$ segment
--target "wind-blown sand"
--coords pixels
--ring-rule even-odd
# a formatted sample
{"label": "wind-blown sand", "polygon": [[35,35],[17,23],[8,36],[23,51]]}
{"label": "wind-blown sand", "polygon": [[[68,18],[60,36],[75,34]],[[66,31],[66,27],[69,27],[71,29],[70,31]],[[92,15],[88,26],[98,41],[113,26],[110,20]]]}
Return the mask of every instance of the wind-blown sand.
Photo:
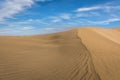
{"label": "wind-blown sand", "polygon": [[110,29],[90,28],[78,28],[80,29],[75,29],[68,31],[58,33],[36,36],[23,36],[19,37],[15,36],[1,36],[0,39],[0,80],[119,80],[120,78],[120,33],[119,29]]}

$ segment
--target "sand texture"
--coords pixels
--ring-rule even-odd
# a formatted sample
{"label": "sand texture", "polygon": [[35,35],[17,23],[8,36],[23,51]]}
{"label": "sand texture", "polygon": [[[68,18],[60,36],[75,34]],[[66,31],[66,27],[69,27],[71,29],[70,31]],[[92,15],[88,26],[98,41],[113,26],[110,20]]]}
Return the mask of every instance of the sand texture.
{"label": "sand texture", "polygon": [[91,28],[80,28],[71,30],[68,31],[51,34],[44,35],[28,36],[0,36],[0,80],[119,80],[120,78],[120,29],[111,29]]}

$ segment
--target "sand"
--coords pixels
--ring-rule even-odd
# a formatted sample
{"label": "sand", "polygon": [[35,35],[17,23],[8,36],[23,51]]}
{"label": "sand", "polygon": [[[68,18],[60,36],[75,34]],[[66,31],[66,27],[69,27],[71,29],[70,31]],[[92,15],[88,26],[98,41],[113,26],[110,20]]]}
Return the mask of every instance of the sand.
{"label": "sand", "polygon": [[120,37],[120,32],[116,30],[112,29],[108,29],[92,28],[86,28],[82,29],[79,29],[79,32],[78,33],[80,37],[81,37],[84,44],[91,53],[92,57],[96,72],[98,73],[101,79],[102,80],[119,80],[120,78],[120,62],[119,64],[120,60],[120,39],[119,35]]}
{"label": "sand", "polygon": [[120,33],[118,29],[111,29],[91,28],[80,28],[71,30],[68,31],[51,34],[44,35],[30,36],[0,36],[0,80],[119,80],[120,78],[120,49]]}

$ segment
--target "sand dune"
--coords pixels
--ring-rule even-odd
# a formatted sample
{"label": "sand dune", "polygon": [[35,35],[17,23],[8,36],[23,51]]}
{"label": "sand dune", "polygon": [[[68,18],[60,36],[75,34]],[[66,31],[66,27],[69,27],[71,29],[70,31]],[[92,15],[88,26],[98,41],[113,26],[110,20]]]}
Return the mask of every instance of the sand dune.
{"label": "sand dune", "polygon": [[92,55],[93,62],[97,73],[98,73],[101,79],[102,80],[119,80],[120,78],[120,69],[119,71],[120,67],[120,63],[119,65],[120,57],[120,31],[119,33],[116,29],[116,31],[112,29],[107,29],[91,28],[86,28],[82,29],[79,29],[79,32],[78,33],[80,37],[81,37],[83,42],[91,53]]}
{"label": "sand dune", "polygon": [[116,28],[112,29],[115,30],[120,31],[120,28]]}
{"label": "sand dune", "polygon": [[118,30],[112,29],[89,28],[88,28],[78,28],[80,29],[75,29],[68,31],[57,33],[44,35],[30,36],[23,36],[19,37],[15,36],[14,37],[10,36],[1,36],[0,39],[0,80],[119,80],[120,78],[120,49],[120,40],[119,35],[120,37],[120,33]]}

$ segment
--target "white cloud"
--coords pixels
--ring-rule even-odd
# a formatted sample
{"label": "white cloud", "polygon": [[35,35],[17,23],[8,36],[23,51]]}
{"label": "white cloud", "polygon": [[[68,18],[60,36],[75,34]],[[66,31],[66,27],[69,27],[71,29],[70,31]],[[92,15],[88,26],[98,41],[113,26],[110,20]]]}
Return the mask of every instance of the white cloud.
{"label": "white cloud", "polygon": [[68,20],[71,19],[71,14],[65,13],[61,14],[60,13],[60,18]]}
{"label": "white cloud", "polygon": [[53,1],[51,0],[36,0],[34,1],[44,2],[49,1]]}
{"label": "white cloud", "polygon": [[63,20],[69,20],[73,17],[71,15],[73,14],[67,13],[59,13],[61,14],[55,16],[51,16],[48,18],[52,21],[50,22],[56,23],[61,22]]}
{"label": "white cloud", "polygon": [[53,16],[48,17],[49,20],[50,18],[50,22],[54,23],[58,23],[63,21],[64,20],[69,20],[74,17],[70,16],[73,14],[67,13],[60,13],[59,15]]}
{"label": "white cloud", "polygon": [[53,16],[49,17],[51,21],[51,22],[56,23],[61,21],[62,20],[58,17]]}
{"label": "white cloud", "polygon": [[53,19],[52,22],[55,23],[62,21],[59,19]]}
{"label": "white cloud", "polygon": [[80,8],[76,9],[75,12],[85,12],[89,11],[100,10],[100,9],[106,11],[106,12],[110,12],[112,10],[120,10],[120,6],[118,5],[106,4],[102,4],[104,5],[93,6]]}
{"label": "white cloud", "polygon": [[88,17],[89,15],[90,14],[82,13],[78,13],[73,16],[77,18],[84,17]]}
{"label": "white cloud", "polygon": [[27,27],[22,27],[21,30],[31,30],[35,28],[31,26],[25,26]]}
{"label": "white cloud", "polygon": [[35,23],[36,25],[36,23],[43,24],[48,24],[48,23],[41,19],[30,19],[20,22],[23,23],[21,22],[29,24],[31,23]]}
{"label": "white cloud", "polygon": [[45,28],[43,29],[48,31],[51,30],[49,31],[54,30],[57,28],[47,27],[49,28]]}
{"label": "white cloud", "polygon": [[99,22],[102,24],[108,24],[113,22],[120,21],[120,18],[113,18],[103,21]]}
{"label": "white cloud", "polygon": [[98,12],[91,12],[88,14],[96,16],[100,16],[101,14]]}
{"label": "white cloud", "polygon": [[5,18],[12,18],[13,16],[14,15],[22,11],[27,7],[29,7],[35,2],[32,0],[7,0],[1,3],[0,14],[0,21],[4,21]]}
{"label": "white cloud", "polygon": [[0,3],[1,6],[0,7],[0,22],[2,22],[7,18],[13,18],[14,15],[19,13],[23,11],[27,8],[32,6],[35,2],[36,1],[42,2],[49,1],[51,0],[6,0]]}
{"label": "white cloud", "polygon": [[74,11],[79,12],[90,11],[100,9],[102,7],[96,6],[91,6],[93,7],[89,7],[79,8],[76,10]]}
{"label": "white cloud", "polygon": [[[87,20],[84,21],[80,21],[84,23],[84,24],[93,25],[109,25],[111,23],[118,21],[120,21],[120,15],[119,17],[120,13],[119,10],[120,12],[120,6],[119,5],[115,5],[114,3],[111,4],[103,4],[95,6],[85,7],[76,9],[75,11],[76,13],[76,17],[80,18],[78,19],[83,19],[81,17],[85,15],[87,15],[89,16],[86,16],[83,18]],[[91,16],[95,17],[92,19]],[[101,21],[102,17],[104,20]],[[96,19],[97,19],[96,21],[92,21]],[[95,11],[98,10],[100,11]],[[83,13],[84,15],[82,15]]]}
{"label": "white cloud", "polygon": [[4,23],[9,26],[7,27],[23,27],[27,25],[27,26],[34,25],[48,25],[48,23],[47,22],[40,19],[30,19],[21,21],[11,22],[13,23],[9,22]]}
{"label": "white cloud", "polygon": [[88,22],[90,24],[95,24],[106,25],[111,24],[109,23],[120,21],[120,18],[111,18],[106,20],[100,21],[94,21],[86,20],[86,22]]}

